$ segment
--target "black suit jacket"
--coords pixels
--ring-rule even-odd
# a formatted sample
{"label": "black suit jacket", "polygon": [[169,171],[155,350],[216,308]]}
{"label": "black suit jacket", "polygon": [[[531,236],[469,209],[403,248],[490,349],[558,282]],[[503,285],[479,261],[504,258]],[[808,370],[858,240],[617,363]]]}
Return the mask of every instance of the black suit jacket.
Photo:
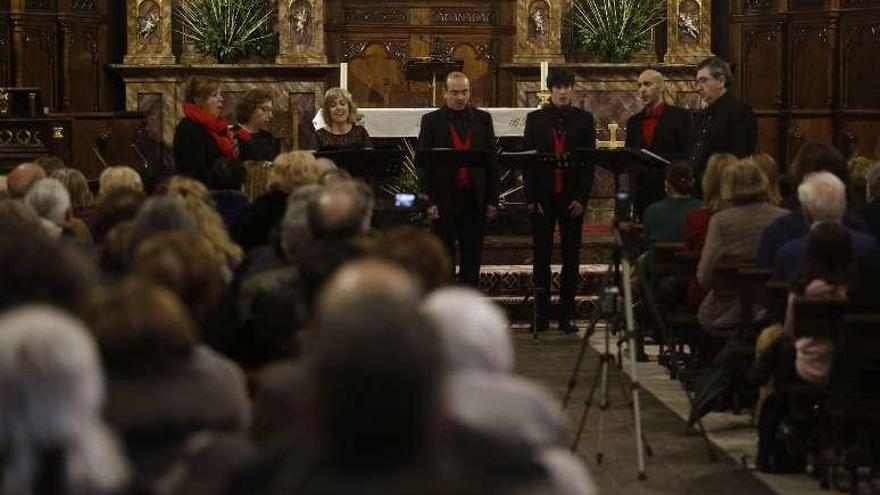
{"label": "black suit jacket", "polygon": [[[422,116],[417,149],[422,150],[436,148],[454,148],[449,125],[453,123],[463,139],[470,128],[472,132],[471,150],[485,150],[493,153],[486,168],[471,168],[471,174],[473,188],[481,211],[486,205],[497,205],[499,194],[499,175],[497,163],[494,158],[495,142],[494,128],[491,115],[487,112],[471,107],[457,113],[446,106]],[[454,207],[456,168],[448,166],[437,166],[427,163],[416,163],[420,192],[428,196],[430,202],[437,204],[444,211],[448,211]]]}
{"label": "black suit jacket", "polygon": [[[593,115],[588,111],[569,105],[560,109],[551,104],[527,114],[524,135],[524,150],[536,150],[541,153],[554,153],[554,129],[565,129],[565,150],[569,151],[579,148],[588,148],[595,149],[596,145],[595,121]],[[593,185],[595,167],[591,166],[568,169],[564,171],[562,197],[563,201],[567,203],[576,200],[586,207]],[[524,190],[527,204],[541,202],[544,206],[553,200],[554,192],[555,169],[549,166],[545,169],[532,169],[524,172]]]}
{"label": "black suit jacket", "polygon": [[221,153],[209,131],[194,121],[188,118],[183,118],[179,123],[175,132],[173,147],[173,151],[176,170],[180,173],[198,180],[210,188],[210,172],[214,161],[221,157]]}
{"label": "black suit jacket", "polygon": [[713,154],[722,153],[730,153],[739,158],[743,158],[754,153],[757,143],[757,122],[751,108],[742,101],[737,99],[728,91],[705,110],[695,115],[693,145],[691,153],[691,161],[697,176],[701,176],[708,160]]}
{"label": "black suit jacket", "polygon": [[[642,137],[642,125],[644,121],[645,109],[633,115],[627,120],[625,145],[627,148],[646,149],[670,161],[681,160],[687,160],[691,149],[692,125],[692,117],[689,110],[666,104],[656,126],[654,136],[650,146],[646,146]],[[664,189],[665,173],[664,168],[650,169],[643,168],[637,176],[636,185],[636,201],[637,213],[641,214],[648,205],[665,197]]]}

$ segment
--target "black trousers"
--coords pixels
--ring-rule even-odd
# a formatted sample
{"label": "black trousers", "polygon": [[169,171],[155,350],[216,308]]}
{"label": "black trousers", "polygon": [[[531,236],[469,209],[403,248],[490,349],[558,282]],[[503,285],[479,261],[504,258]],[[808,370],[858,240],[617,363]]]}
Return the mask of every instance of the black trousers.
{"label": "black trousers", "polygon": [[544,293],[537,298],[539,315],[546,317],[549,310],[550,296],[551,271],[550,267],[553,247],[553,235],[558,222],[561,240],[562,268],[560,279],[560,318],[571,317],[574,311],[575,297],[580,282],[579,271],[580,258],[579,253],[582,237],[583,214],[572,218],[568,210],[569,201],[564,201],[557,195],[551,201],[542,203],[543,215],[536,213],[530,214],[533,234],[533,286]]}
{"label": "black trousers", "polygon": [[478,288],[484,236],[485,213],[479,206],[474,191],[470,189],[464,189],[456,192],[456,199],[448,210],[440,210],[440,217],[433,225],[433,230],[442,240],[453,262],[453,279],[455,279],[455,266],[457,261],[459,267],[457,279],[459,283]]}

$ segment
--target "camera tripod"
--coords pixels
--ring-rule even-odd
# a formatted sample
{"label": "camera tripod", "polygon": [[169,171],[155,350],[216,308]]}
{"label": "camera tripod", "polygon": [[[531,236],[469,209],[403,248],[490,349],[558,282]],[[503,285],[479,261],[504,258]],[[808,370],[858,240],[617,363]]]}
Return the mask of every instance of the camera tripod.
{"label": "camera tripod", "polygon": [[[609,374],[614,373],[619,384],[622,396],[633,413],[638,473],[638,479],[643,480],[647,478],[645,470],[645,453],[650,457],[653,453],[642,431],[639,395],[640,385],[637,378],[636,361],[635,325],[632,306],[631,269],[630,261],[623,253],[624,247],[618,228],[614,224],[612,231],[615,237],[615,245],[610,266],[603,279],[604,294],[595,308],[586,332],[583,338],[576,362],[570,377],[563,407],[567,406],[577,382],[577,377],[589,344],[589,337],[595,331],[600,320],[604,320],[604,349],[599,358],[598,364],[572,446],[572,451],[576,451],[590,410],[595,403],[598,407],[599,416],[596,462],[601,465],[604,459],[603,442],[606,412],[610,405]],[[611,333],[620,334],[622,317],[625,321],[625,329],[620,338],[627,341],[629,355],[631,383],[628,391],[620,369],[615,363],[615,358],[611,351]],[[598,403],[594,402],[597,390],[600,394]],[[620,292],[621,286],[623,291],[622,298]]]}

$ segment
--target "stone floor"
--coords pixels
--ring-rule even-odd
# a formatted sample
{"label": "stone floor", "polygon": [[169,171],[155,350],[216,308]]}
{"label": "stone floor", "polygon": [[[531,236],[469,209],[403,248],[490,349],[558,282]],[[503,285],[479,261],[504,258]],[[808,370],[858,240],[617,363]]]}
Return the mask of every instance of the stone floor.
{"label": "stone floor", "polygon": [[[704,441],[696,434],[684,435],[687,404],[683,391],[655,361],[637,364],[637,372],[645,392],[639,395],[645,436],[653,451],[653,456],[646,458],[646,480],[637,480],[637,463],[632,414],[628,412],[618,376],[628,384],[628,372],[620,375],[616,369],[609,372],[609,388],[611,404],[604,427],[604,459],[601,466],[596,463],[599,415],[596,406],[590,410],[577,452],[584,461],[602,494],[797,494],[830,493],[820,491],[817,482],[805,475],[765,475],[743,468],[740,460],[743,455],[754,456],[757,442],[757,432],[750,424],[751,417],[746,413],[740,415],[712,413],[707,417],[706,426],[721,458],[716,462],[710,461]],[[581,342],[577,336],[568,336],[552,331],[535,341],[531,340],[526,328],[514,326],[518,372],[546,386],[562,401]],[[604,342],[600,331],[591,338],[567,412],[572,420],[572,433],[584,409],[584,403],[596,374],[600,349]],[[648,353],[657,351],[649,346]],[[628,360],[623,367],[628,370]]]}

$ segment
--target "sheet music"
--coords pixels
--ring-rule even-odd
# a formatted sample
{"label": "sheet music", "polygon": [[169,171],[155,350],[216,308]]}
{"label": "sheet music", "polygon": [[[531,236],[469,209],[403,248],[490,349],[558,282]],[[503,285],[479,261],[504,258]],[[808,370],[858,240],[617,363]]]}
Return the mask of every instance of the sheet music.
{"label": "sheet music", "polygon": [[672,163],[668,160],[646,149],[640,149],[639,152],[649,156],[656,160],[668,165]]}

